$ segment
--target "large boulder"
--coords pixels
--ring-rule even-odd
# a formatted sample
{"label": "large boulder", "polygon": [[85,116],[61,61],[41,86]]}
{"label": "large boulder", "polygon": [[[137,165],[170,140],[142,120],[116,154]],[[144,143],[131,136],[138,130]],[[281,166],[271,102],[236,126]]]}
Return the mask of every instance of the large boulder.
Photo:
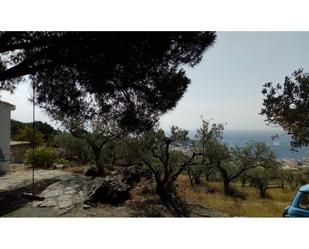
{"label": "large boulder", "polygon": [[129,197],[129,193],[131,186],[127,184],[125,179],[122,174],[112,174],[102,178],[101,177],[97,177],[94,179],[87,192],[87,198],[85,201],[86,204],[97,203],[97,202],[104,203],[108,203],[114,205],[123,204]]}
{"label": "large boulder", "polygon": [[83,173],[86,176],[90,176],[94,177],[98,176],[99,172],[96,166],[92,164],[87,166],[86,166]]}
{"label": "large boulder", "polygon": [[114,171],[106,172],[107,176],[103,177],[96,177],[92,183],[89,187],[87,191],[87,195],[88,197],[85,202],[87,204],[92,204],[97,202],[104,203],[108,203],[114,205],[122,204],[129,199],[130,195],[129,193],[132,187],[141,180],[141,176],[143,175],[143,167],[137,165],[125,167],[118,171]]}
{"label": "large boulder", "polygon": [[142,176],[144,175],[145,171],[143,167],[139,165],[134,165],[132,166],[126,167],[120,172],[123,176],[126,183],[130,185],[131,187],[135,185],[136,183],[140,182]]}

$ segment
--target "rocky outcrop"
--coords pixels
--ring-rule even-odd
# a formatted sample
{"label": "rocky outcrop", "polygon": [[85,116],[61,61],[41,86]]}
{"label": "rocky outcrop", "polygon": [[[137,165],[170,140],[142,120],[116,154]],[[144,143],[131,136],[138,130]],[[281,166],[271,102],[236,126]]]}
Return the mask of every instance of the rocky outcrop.
{"label": "rocky outcrop", "polygon": [[[79,205],[87,204],[83,207],[88,208],[93,206],[97,203],[105,203],[115,205],[123,204],[130,196],[129,192],[136,182],[140,181],[141,168],[133,167],[124,168],[118,171],[107,172],[107,176],[103,177],[97,177],[91,173],[91,177],[80,174],[69,173],[58,170],[35,170],[35,192],[45,199],[42,201],[33,201],[30,205],[34,207],[47,208],[51,208],[55,210],[69,210]],[[3,215],[27,204],[29,200],[22,198],[23,192],[32,192],[32,171],[20,171],[18,172],[12,172],[0,178],[0,215]],[[91,171],[89,170],[87,174]]]}
{"label": "rocky outcrop", "polygon": [[94,165],[89,165],[85,167],[83,174],[86,176],[90,176],[94,177],[98,176],[99,172],[96,166]]}
{"label": "rocky outcrop", "polygon": [[142,177],[148,178],[148,173],[143,166],[139,165],[132,165],[134,166],[125,167],[121,170],[118,172],[123,175],[126,182],[128,184],[132,187],[133,186],[140,181]]}
{"label": "rocky outcrop", "polygon": [[[29,201],[21,196],[25,192],[32,192],[32,171],[23,172],[8,173],[0,178],[0,216],[12,211],[26,204]],[[48,186],[67,177],[70,177],[71,174],[65,172],[53,170],[37,170],[35,173],[35,183],[34,187],[35,193],[39,193],[43,190]]]}
{"label": "rocky outcrop", "polygon": [[68,210],[73,208],[79,204],[82,204],[86,197],[84,189],[86,188],[85,186],[91,185],[92,179],[88,177],[84,176],[80,174],[71,174],[70,176],[63,179],[48,186],[40,195],[45,199],[42,201],[33,202],[32,205],[35,207],[41,207],[52,208],[62,210],[60,209]]}
{"label": "rocky outcrop", "polygon": [[124,172],[118,172],[109,172],[107,176],[103,177],[88,177],[81,174],[72,174],[68,177],[52,184],[45,189],[41,194],[45,201],[33,202],[32,206],[39,207],[53,208],[59,210],[69,210],[77,206],[81,206],[85,209],[95,207],[97,203],[101,203],[115,205],[123,204],[129,197],[129,192],[133,185],[133,179],[130,174],[124,175]]}
{"label": "rocky outcrop", "polygon": [[130,197],[129,193],[131,189],[136,183],[140,181],[143,171],[142,167],[138,166],[132,166],[121,169],[123,170],[108,172],[107,176],[100,178],[99,177],[95,178],[91,187],[87,192],[88,197],[85,202],[86,204],[99,202],[102,203],[108,203],[114,205],[122,204]]}
{"label": "rocky outcrop", "polygon": [[90,187],[87,191],[87,197],[85,201],[86,204],[97,203],[108,203],[113,205],[117,205],[125,202],[129,197],[129,192],[131,188],[130,185],[125,182],[125,178],[121,174],[117,174],[113,176],[107,176],[103,178],[98,177],[94,179]]}

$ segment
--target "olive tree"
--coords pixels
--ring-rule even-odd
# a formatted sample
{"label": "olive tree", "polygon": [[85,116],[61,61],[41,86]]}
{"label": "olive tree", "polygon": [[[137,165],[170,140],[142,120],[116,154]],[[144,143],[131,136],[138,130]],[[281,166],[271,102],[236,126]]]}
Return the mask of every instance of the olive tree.
{"label": "olive tree", "polygon": [[225,183],[225,194],[230,195],[234,192],[229,192],[233,189],[229,189],[229,183],[237,179],[241,179],[243,176],[248,177],[248,172],[256,169],[267,168],[271,164],[275,165],[275,156],[274,154],[265,143],[251,141],[251,142],[247,143],[245,147],[236,146],[231,149],[231,160],[229,164],[231,173],[225,176],[228,171],[223,167],[219,168],[220,171],[222,171],[223,181],[227,183]]}
{"label": "olive tree", "polygon": [[93,154],[89,145],[85,140],[80,138],[74,137],[71,133],[67,132],[63,132],[57,135],[56,135],[53,142],[53,146],[60,148],[64,148],[65,150],[65,156],[68,158],[75,158],[81,163],[87,163],[93,160],[94,159]]}
{"label": "olive tree", "polygon": [[64,113],[53,111],[51,111],[48,113],[75,137],[84,140],[88,145],[91,149],[96,166],[98,170],[99,174],[104,174],[104,167],[102,159],[102,156],[104,149],[108,149],[108,143],[118,138],[123,134],[123,130],[119,128],[117,124],[117,120],[109,115],[111,113],[100,114],[95,112],[95,107],[90,110],[89,104],[85,103],[84,108],[81,110],[82,114],[78,115],[71,116]]}
{"label": "olive tree", "polygon": [[202,126],[199,131],[198,134],[199,141],[202,154],[202,161],[212,166],[215,170],[219,172],[223,182],[225,196],[235,196],[235,189],[230,185],[234,181],[243,178],[246,172],[263,164],[265,160],[269,160],[275,157],[274,155],[265,144],[261,143],[250,142],[244,147],[235,146],[234,148],[229,148],[226,144],[222,143],[223,134],[224,128],[223,124],[211,124],[207,121],[203,121]]}
{"label": "olive tree", "polygon": [[231,159],[231,155],[230,150],[227,145],[222,143],[223,134],[224,128],[224,124],[215,124],[217,123],[210,124],[210,122],[203,120],[201,128],[197,132],[197,136],[199,144],[198,149],[202,152],[201,161],[203,164],[209,166],[207,170],[212,169],[218,171],[222,179],[224,187],[224,193],[227,195],[233,195],[234,192],[230,184],[239,174],[234,174],[234,169],[233,164],[230,163]]}
{"label": "olive tree", "polygon": [[[223,124],[215,124],[210,125],[208,121],[202,119],[202,125],[197,131],[194,142],[193,146],[195,151],[200,153],[202,155],[194,160],[196,160],[196,165],[193,167],[188,167],[188,174],[190,179],[191,185],[200,184],[200,178],[203,173],[208,181],[210,177],[214,170],[214,162],[220,160],[224,160],[226,155],[223,154],[221,155],[216,154],[214,148],[219,146],[217,142],[222,139],[223,129]],[[222,156],[222,158],[218,157]]]}
{"label": "olive tree", "polygon": [[145,152],[143,156],[143,162],[149,169],[153,173],[156,184],[156,192],[164,204],[178,216],[187,216],[188,212],[184,203],[177,195],[174,183],[182,172],[188,167],[193,164],[194,160],[199,154],[195,152],[186,153],[171,148],[172,143],[179,141],[185,142],[188,138],[188,131],[172,126],[170,131],[171,135],[166,135],[164,131],[156,127],[144,135],[143,147],[145,148]]}
{"label": "olive tree", "polygon": [[279,175],[279,163],[270,158],[262,162],[261,165],[247,172],[246,175],[253,186],[259,190],[260,197],[264,199],[267,198],[267,192],[265,192],[269,189],[276,188],[281,188],[281,185],[278,185],[277,182]]}
{"label": "olive tree", "polygon": [[303,72],[303,69],[299,69],[290,76],[285,77],[284,83],[275,85],[271,82],[265,84],[262,92],[265,96],[263,103],[263,107],[261,111],[261,114],[266,116],[266,121],[272,124],[281,126],[285,130],[292,135],[292,139],[291,144],[293,148],[309,145],[309,74]]}

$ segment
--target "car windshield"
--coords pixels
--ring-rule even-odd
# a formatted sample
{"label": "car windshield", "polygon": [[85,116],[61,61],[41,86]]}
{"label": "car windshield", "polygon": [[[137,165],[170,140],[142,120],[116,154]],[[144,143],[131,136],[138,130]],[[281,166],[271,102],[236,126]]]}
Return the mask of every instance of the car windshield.
{"label": "car windshield", "polygon": [[300,208],[309,210],[309,193],[304,193],[299,203],[299,206]]}

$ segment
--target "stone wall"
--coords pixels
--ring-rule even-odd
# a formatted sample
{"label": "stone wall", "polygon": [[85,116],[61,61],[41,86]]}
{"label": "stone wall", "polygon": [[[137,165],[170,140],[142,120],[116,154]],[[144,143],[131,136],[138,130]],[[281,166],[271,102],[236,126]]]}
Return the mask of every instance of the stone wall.
{"label": "stone wall", "polygon": [[15,142],[11,142],[11,153],[12,157],[11,158],[13,163],[23,163],[25,152],[29,149],[31,149],[31,144],[26,142],[19,142],[21,143]]}

